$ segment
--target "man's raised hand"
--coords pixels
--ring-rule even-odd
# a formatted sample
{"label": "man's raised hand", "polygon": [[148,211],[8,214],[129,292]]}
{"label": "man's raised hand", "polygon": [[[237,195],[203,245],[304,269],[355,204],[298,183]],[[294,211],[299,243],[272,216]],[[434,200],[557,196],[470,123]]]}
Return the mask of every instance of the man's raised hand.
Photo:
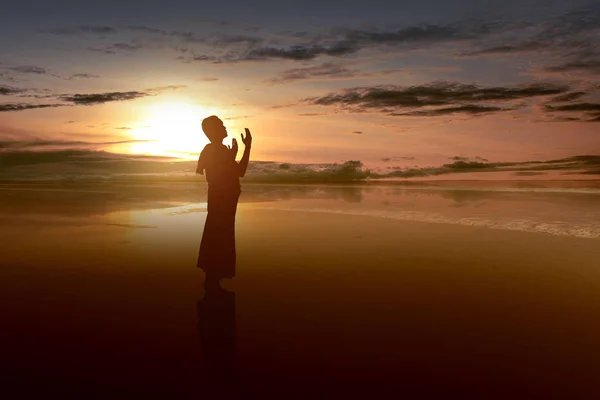
{"label": "man's raised hand", "polygon": [[242,141],[246,147],[250,147],[252,142],[252,136],[250,130],[247,128],[245,128],[246,135],[245,137],[242,133],[241,135]]}

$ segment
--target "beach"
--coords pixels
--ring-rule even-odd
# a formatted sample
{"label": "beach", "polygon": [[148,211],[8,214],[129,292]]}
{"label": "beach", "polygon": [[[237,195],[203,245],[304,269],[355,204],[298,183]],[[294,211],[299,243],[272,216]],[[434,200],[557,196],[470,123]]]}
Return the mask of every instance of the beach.
{"label": "beach", "polygon": [[[189,398],[221,390],[242,395],[283,395],[288,398],[327,397],[392,393],[418,398],[447,395],[475,398],[591,398],[600,393],[595,373],[600,367],[600,196],[593,187],[536,190],[445,187],[243,187],[236,222],[237,277],[223,282],[226,292],[206,320],[202,272],[195,266],[206,214],[205,191],[197,186],[151,185],[129,188],[110,186],[3,185],[0,238],[3,244],[0,280],[3,356],[0,372],[5,392],[25,397],[44,393],[83,398],[158,394]],[[233,354],[226,365],[206,355],[207,344]],[[215,389],[210,374],[218,370],[220,387]],[[213,333],[204,337],[199,325]]]}

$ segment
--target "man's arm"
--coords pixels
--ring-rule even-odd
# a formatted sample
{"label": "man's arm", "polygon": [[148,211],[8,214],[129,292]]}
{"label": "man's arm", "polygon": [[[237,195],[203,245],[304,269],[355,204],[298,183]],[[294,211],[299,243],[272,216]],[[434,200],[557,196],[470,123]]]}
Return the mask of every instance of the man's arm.
{"label": "man's arm", "polygon": [[244,177],[248,166],[251,147],[252,146],[246,145],[244,151],[243,155],[238,165],[239,169],[239,175],[240,177]]}
{"label": "man's arm", "polygon": [[248,166],[250,153],[251,148],[252,138],[251,134],[248,128],[245,128],[246,136],[242,135],[242,140],[245,146],[244,152],[238,166],[239,168],[239,177],[244,177]]}
{"label": "man's arm", "polygon": [[204,168],[202,164],[202,156],[200,156],[198,160],[197,166],[196,169],[196,174],[200,174],[203,175],[204,173]]}
{"label": "man's arm", "polygon": [[207,150],[208,146],[206,146],[202,151],[199,157],[195,173],[198,174],[204,175],[204,171],[206,167],[207,162],[208,152]]}

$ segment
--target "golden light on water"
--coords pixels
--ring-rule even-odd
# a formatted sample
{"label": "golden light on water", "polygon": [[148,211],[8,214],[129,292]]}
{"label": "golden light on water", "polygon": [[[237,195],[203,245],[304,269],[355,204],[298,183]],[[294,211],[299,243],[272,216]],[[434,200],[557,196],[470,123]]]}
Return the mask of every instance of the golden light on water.
{"label": "golden light on water", "polygon": [[211,115],[218,114],[218,110],[211,107],[205,107],[182,101],[174,101],[166,103],[158,103],[148,107],[147,111],[131,131],[132,140],[147,140],[147,142],[131,143],[130,152],[134,154],[144,154],[158,156],[167,156],[191,159],[196,159],[200,151],[209,142],[202,130],[201,123],[203,119]]}

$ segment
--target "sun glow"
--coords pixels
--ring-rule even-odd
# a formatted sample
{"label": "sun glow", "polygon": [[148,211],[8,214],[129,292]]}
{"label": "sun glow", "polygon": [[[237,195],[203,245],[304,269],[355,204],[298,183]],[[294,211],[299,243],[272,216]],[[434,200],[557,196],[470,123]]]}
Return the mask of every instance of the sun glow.
{"label": "sun glow", "polygon": [[131,153],[138,154],[146,154],[158,156],[168,156],[189,159],[196,159],[199,153],[208,141],[202,130],[201,123],[204,118],[214,114],[218,114],[218,110],[212,108],[204,107],[184,102],[159,103],[149,107],[145,117],[131,131],[132,139],[148,141],[132,143],[130,149]]}

